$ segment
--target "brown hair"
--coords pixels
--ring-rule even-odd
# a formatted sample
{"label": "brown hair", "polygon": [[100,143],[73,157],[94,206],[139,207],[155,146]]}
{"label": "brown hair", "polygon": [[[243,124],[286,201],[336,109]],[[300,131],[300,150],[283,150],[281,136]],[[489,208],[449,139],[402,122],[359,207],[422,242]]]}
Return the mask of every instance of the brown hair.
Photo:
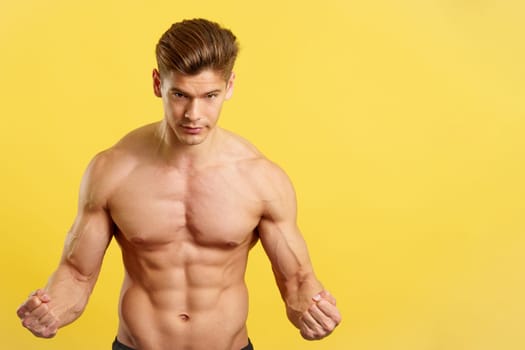
{"label": "brown hair", "polygon": [[221,72],[226,80],[230,77],[238,51],[238,45],[236,38],[230,30],[223,28],[218,24],[204,19],[191,19],[173,24],[161,37],[156,47],[156,55],[158,67],[161,75],[174,71],[187,75],[192,75],[197,74],[204,69],[212,69],[216,71]]}

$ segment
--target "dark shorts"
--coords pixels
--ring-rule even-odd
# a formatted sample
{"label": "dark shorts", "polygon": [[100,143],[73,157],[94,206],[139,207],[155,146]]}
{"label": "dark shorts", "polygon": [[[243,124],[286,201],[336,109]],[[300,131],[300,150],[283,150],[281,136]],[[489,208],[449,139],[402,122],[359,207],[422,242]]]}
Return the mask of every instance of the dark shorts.
{"label": "dark shorts", "polygon": [[[136,350],[121,343],[115,337],[115,339],[112,345],[112,350]],[[253,346],[249,338],[248,340],[249,344],[241,349],[242,350],[254,350]]]}

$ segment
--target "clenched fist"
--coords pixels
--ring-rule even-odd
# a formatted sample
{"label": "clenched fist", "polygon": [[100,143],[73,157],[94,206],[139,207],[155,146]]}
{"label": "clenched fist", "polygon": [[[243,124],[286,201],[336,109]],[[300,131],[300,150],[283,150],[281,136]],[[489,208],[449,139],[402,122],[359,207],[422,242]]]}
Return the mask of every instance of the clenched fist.
{"label": "clenched fist", "polygon": [[31,294],[25,302],[18,308],[17,313],[18,317],[22,320],[22,325],[32,332],[36,336],[46,338],[50,338],[54,336],[58,329],[59,320],[53,313],[49,307],[50,297],[43,291],[39,289]]}
{"label": "clenched fist", "polygon": [[301,335],[308,340],[316,340],[321,339],[331,334],[341,321],[341,316],[339,311],[336,306],[336,300],[329,292],[323,291],[312,298],[313,304],[302,314],[300,328]]}

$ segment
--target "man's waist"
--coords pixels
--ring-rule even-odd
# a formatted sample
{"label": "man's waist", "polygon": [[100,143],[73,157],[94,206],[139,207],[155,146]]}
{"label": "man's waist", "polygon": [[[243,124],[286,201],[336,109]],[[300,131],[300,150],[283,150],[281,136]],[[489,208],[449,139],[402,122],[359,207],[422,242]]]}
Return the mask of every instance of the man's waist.
{"label": "man's waist", "polygon": [[187,310],[198,312],[202,310],[208,312],[212,309],[224,307],[231,305],[237,305],[244,300],[247,304],[248,295],[247,288],[243,280],[239,283],[224,285],[225,284],[200,286],[194,286],[186,284],[176,285],[168,285],[165,283],[161,286],[137,282],[129,280],[124,282],[121,293],[121,302],[127,302],[140,303],[145,306],[148,305],[152,308],[170,311]]}

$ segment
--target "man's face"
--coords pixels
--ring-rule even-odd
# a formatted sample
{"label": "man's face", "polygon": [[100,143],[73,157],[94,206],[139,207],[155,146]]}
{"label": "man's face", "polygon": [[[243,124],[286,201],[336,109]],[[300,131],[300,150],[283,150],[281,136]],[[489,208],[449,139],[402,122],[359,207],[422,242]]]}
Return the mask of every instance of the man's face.
{"label": "man's face", "polygon": [[162,98],[164,108],[165,120],[179,142],[185,145],[196,145],[202,143],[215,127],[224,101],[230,98],[233,92],[233,84],[234,76],[233,72],[229,81],[225,81],[221,73],[213,70],[205,70],[195,75],[188,75],[172,72],[161,77],[158,71],[154,69],[153,78],[155,95]]}

